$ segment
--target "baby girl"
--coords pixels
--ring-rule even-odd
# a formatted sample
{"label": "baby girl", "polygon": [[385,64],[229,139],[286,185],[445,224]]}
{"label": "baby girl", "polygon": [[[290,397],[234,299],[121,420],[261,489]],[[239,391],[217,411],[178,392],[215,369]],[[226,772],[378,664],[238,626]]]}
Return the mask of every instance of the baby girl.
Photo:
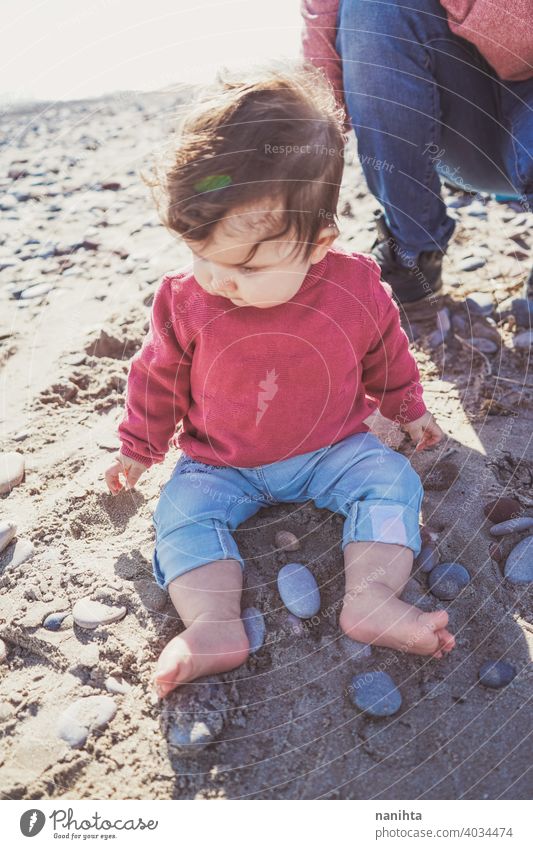
{"label": "baby girl", "polygon": [[352,639],[437,658],[454,649],[446,611],[425,612],[399,599],[420,548],[419,515],[423,494],[420,479],[406,458],[377,440],[364,422],[375,409],[399,424],[420,450],[438,443],[444,435],[423,402],[418,370],[399,320],[399,312],[373,258],[332,246],[339,233],[336,221],[346,138],[332,91],[314,68],[299,68],[266,72],[246,81],[220,80],[188,117],[164,178],[166,226],[182,237],[192,253],[192,266],[165,275],[155,292],[148,335],[130,365],[125,414],[119,426],[121,450],[105,473],[111,493],[121,490],[120,474],[130,489],[149,466],[163,460],[171,442],[182,452],[160,495],[153,519],[157,536],[152,563],[157,583],[167,590],[186,628],[161,651],[153,681],[155,692],[162,698],[177,686],[204,675],[230,670],[247,661],[249,647],[240,608],[244,563],[231,532],[263,507],[282,502],[301,503],[307,500],[344,516],[342,543],[346,586],[338,625]]}

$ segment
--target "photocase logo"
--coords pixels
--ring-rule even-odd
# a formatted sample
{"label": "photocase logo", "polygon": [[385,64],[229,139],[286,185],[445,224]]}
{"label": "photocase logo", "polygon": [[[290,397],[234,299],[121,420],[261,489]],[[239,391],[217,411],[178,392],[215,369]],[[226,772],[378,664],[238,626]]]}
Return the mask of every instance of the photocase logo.
{"label": "photocase logo", "polygon": [[38,834],[44,826],[46,819],[45,814],[41,811],[37,809],[31,809],[25,812],[24,812],[20,819],[20,829],[23,835],[27,837],[32,837]]}
{"label": "photocase logo", "polygon": [[279,388],[276,383],[278,376],[276,373],[275,369],[267,371],[267,378],[259,382],[260,391],[258,394],[258,406],[256,418],[256,425],[258,424],[265,412],[268,406],[268,402],[272,400],[278,391]]}

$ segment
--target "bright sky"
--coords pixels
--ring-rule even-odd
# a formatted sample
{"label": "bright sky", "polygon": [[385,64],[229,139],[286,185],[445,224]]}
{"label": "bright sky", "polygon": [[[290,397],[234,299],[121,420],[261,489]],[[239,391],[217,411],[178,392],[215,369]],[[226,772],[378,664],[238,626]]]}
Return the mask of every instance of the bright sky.
{"label": "bright sky", "polygon": [[285,56],[298,56],[300,32],[299,0],[135,0],[2,0],[0,24],[0,99],[75,99],[121,89],[151,89],[164,87],[179,81],[191,82],[211,80],[220,64],[235,65]]}

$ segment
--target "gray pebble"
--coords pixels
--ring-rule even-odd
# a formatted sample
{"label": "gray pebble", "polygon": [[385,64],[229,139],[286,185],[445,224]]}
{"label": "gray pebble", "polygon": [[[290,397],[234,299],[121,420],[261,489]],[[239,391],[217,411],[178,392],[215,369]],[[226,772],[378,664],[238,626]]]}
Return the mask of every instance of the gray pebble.
{"label": "gray pebble", "polygon": [[504,536],[516,532],[521,532],[533,527],[533,518],[531,517],[523,516],[515,518],[493,525],[490,529],[490,533],[495,536]]}
{"label": "gray pebble", "polygon": [[50,614],[44,619],[43,623],[43,627],[51,631],[59,631],[63,622],[69,615],[71,611],[65,611],[63,612],[55,612]]}
{"label": "gray pebble", "polygon": [[107,691],[114,694],[125,694],[131,690],[131,686],[127,682],[123,680],[119,680],[112,676],[110,676],[105,680],[104,685]]}
{"label": "gray pebble", "polygon": [[508,685],[516,675],[516,670],[508,661],[496,660],[492,661],[486,661],[480,668],[478,674],[480,682],[487,687],[498,689]]}
{"label": "gray pebble", "polygon": [[180,686],[167,697],[159,719],[168,745],[182,754],[195,754],[217,738],[223,730],[228,701],[221,687],[213,683],[206,683],[202,681]]}
{"label": "gray pebble", "polygon": [[486,258],[473,256],[462,260],[458,266],[459,270],[465,272],[470,272],[478,269],[482,267],[486,264]]}
{"label": "gray pebble", "polygon": [[263,615],[260,610],[254,607],[250,607],[245,609],[242,613],[242,617],[244,628],[250,644],[250,653],[253,654],[261,648],[265,640],[266,627]]}
{"label": "gray pebble", "polygon": [[370,716],[381,717],[393,715],[400,709],[402,702],[401,693],[390,676],[384,671],[371,671],[366,673],[362,673],[353,677],[350,689],[350,697],[355,706]]}
{"label": "gray pebble", "polygon": [[100,625],[106,625],[117,621],[123,619],[127,612],[126,606],[114,607],[85,597],[76,602],[72,611],[75,623],[80,627],[87,629],[94,629]]}
{"label": "gray pebble", "polygon": [[470,575],[467,569],[459,563],[443,563],[436,566],[429,574],[429,584],[431,592],[438,598],[444,600],[454,599],[470,583]]}
{"label": "gray pebble", "polygon": [[41,284],[37,284],[23,290],[20,297],[25,300],[33,298],[42,297],[47,294],[54,289],[53,284],[47,283],[43,283]]}
{"label": "gray pebble", "polygon": [[508,556],[504,571],[504,576],[513,583],[529,583],[533,581],[533,536],[529,536],[524,539],[515,546]]}
{"label": "gray pebble", "polygon": [[17,530],[15,523],[11,521],[0,521],[0,552],[4,550],[14,537],[15,537]]}
{"label": "gray pebble", "polygon": [[31,558],[35,552],[34,544],[28,539],[18,538],[13,545],[9,545],[0,557],[0,571],[7,567],[17,567]]}
{"label": "gray pebble", "polygon": [[473,292],[465,298],[465,303],[468,309],[472,314],[489,316],[492,313],[494,306],[491,294],[480,292]]}
{"label": "gray pebble", "polygon": [[513,347],[520,349],[529,349],[533,344],[533,330],[527,330],[518,334],[512,339]]}
{"label": "gray pebble", "polygon": [[526,327],[533,325],[533,299],[527,298],[517,298],[512,300],[511,309],[512,313],[514,316],[518,325]]}
{"label": "gray pebble", "polygon": [[428,345],[432,350],[437,348],[445,342],[445,336],[440,329],[435,329],[428,337]]}
{"label": "gray pebble", "polygon": [[113,699],[109,696],[89,696],[77,700],[61,713],[57,727],[57,735],[73,748],[79,748],[83,746],[91,731],[105,726],[115,715],[117,707]]}
{"label": "gray pebble", "polygon": [[7,647],[5,643],[1,638],[0,641],[0,663],[5,661],[7,658]]}
{"label": "gray pebble", "polygon": [[0,494],[4,494],[9,492],[16,486],[20,484],[24,476],[25,467],[24,456],[17,452],[2,452],[0,455]]}
{"label": "gray pebble", "polygon": [[485,354],[491,354],[495,353],[499,350],[499,346],[493,341],[491,339],[479,337],[474,337],[469,340],[471,345],[481,352]]}
{"label": "gray pebble", "polygon": [[439,563],[439,552],[435,545],[429,543],[422,546],[421,550],[416,560],[416,565],[420,568],[422,572],[427,573],[431,571]]}
{"label": "gray pebble", "polygon": [[284,604],[291,613],[303,619],[311,617],[317,613],[320,608],[320,596],[318,587],[314,576],[306,566],[300,563],[289,563],[280,569],[277,579],[278,590]]}

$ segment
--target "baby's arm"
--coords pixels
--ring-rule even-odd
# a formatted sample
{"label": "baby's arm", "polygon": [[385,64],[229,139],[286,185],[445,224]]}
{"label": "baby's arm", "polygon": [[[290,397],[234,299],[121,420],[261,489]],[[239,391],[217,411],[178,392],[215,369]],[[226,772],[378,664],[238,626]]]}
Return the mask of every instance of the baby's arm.
{"label": "baby's arm", "polygon": [[401,326],[398,307],[392,298],[390,286],[382,282],[376,272],[372,283],[376,312],[374,318],[374,329],[368,350],[363,360],[362,380],[366,393],[377,401],[382,415],[399,423],[421,450],[439,442],[444,434],[426,407],[422,397],[423,391],[416,361],[409,347],[408,339]]}
{"label": "baby's arm", "polygon": [[144,470],[163,460],[177,425],[186,414],[190,404],[190,378],[191,354],[183,348],[176,336],[173,320],[176,310],[172,295],[172,278],[166,277],[155,293],[150,320],[150,329],[141,348],[131,360],[126,393],[125,413],[118,427],[121,449],[105,476],[110,489],[117,491],[118,465],[124,474],[128,463],[133,474],[128,483],[133,484]]}

